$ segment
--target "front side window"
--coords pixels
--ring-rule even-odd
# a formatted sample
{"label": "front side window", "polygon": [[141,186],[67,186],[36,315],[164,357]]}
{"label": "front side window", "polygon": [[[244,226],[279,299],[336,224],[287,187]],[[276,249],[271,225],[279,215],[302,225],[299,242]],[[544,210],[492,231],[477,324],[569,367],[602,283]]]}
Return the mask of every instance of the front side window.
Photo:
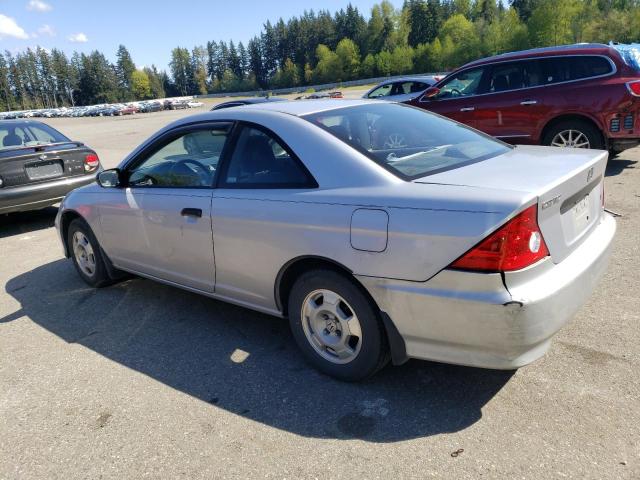
{"label": "front side window", "polygon": [[370,93],[369,92],[368,98],[376,98],[380,97],[389,96],[391,93],[392,88],[393,84],[387,84],[379,87],[375,89]]}
{"label": "front side window", "polygon": [[211,187],[220,158],[228,136],[228,126],[216,128],[206,128],[193,130],[173,138],[154,151],[130,170],[129,175],[128,185],[132,187]]}
{"label": "front side window", "polygon": [[221,178],[221,186],[228,188],[307,188],[315,185],[309,174],[300,162],[286,146],[272,135],[261,129],[248,126],[242,126],[228,164]]}
{"label": "front side window", "polygon": [[303,118],[328,131],[341,140],[401,178],[409,180],[491,158],[509,151],[511,147],[465,126],[430,113],[424,110],[400,104],[368,105],[347,107],[307,115]]}
{"label": "front side window", "polygon": [[440,86],[440,93],[434,98],[441,99],[463,97],[471,96],[480,93],[480,88],[484,71],[484,68],[478,68],[476,69],[466,70],[453,76]]}

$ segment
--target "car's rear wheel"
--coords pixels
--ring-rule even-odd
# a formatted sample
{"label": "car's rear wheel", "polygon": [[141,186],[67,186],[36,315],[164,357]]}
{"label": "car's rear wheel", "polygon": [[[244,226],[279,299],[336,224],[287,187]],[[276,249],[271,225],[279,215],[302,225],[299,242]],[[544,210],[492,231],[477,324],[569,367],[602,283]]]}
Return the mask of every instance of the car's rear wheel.
{"label": "car's rear wheel", "polygon": [[102,253],[98,242],[90,228],[83,219],[75,219],[70,224],[67,235],[68,248],[73,262],[77,271],[82,279],[89,285],[93,287],[101,287],[109,285],[113,282],[108,273]]}
{"label": "car's rear wheel", "polygon": [[312,270],[301,275],[294,284],[290,293],[288,307],[290,325],[295,339],[307,360],[316,368],[326,374],[345,381],[357,381],[370,377],[385,365],[389,358],[389,351],[383,325],[378,310],[354,282],[339,273],[329,270]]}
{"label": "car's rear wheel", "polygon": [[543,145],[567,148],[604,149],[604,143],[600,131],[593,125],[585,121],[577,120],[570,120],[560,122],[550,128],[546,133],[543,139]]}

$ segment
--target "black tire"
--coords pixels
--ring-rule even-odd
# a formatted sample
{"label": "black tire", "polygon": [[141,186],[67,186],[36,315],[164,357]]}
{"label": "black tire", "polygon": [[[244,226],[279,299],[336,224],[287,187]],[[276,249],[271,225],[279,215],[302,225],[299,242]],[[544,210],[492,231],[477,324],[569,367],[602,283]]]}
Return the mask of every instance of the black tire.
{"label": "black tire", "polygon": [[560,133],[564,131],[571,130],[577,131],[583,134],[588,139],[591,149],[605,149],[605,146],[602,134],[596,126],[586,121],[585,120],[574,120],[566,120],[557,123],[547,130],[542,140],[542,145],[551,146],[554,138]]}
{"label": "black tire", "polygon": [[[89,285],[95,288],[107,286],[115,282],[109,276],[103,255],[103,253],[97,240],[87,223],[81,219],[74,219],[70,225],[67,234],[67,244],[71,258],[78,273],[83,280]],[[91,247],[92,253],[95,260],[95,267],[93,274],[89,275],[79,264],[74,251],[73,239],[76,232],[80,232],[88,241]]]}
{"label": "black tire", "polygon": [[[390,357],[388,343],[379,310],[354,282],[342,274],[329,270],[319,269],[306,272],[299,277],[294,284],[289,295],[288,308],[290,326],[294,337],[306,360],[317,369],[326,374],[343,381],[361,381],[373,375],[387,364]],[[347,363],[334,363],[320,355],[311,344],[305,333],[302,316],[302,307],[305,300],[312,292],[323,289],[330,290],[344,299],[357,317],[362,333],[360,340],[361,344],[359,351],[355,357]]]}

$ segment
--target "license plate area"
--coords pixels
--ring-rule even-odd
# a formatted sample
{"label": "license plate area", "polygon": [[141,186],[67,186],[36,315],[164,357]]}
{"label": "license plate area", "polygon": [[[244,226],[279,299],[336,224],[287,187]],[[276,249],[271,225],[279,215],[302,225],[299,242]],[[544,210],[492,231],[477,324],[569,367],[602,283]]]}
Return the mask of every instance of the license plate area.
{"label": "license plate area", "polygon": [[30,180],[41,180],[59,177],[63,175],[64,169],[62,160],[50,160],[26,165],[25,168],[26,173]]}
{"label": "license plate area", "polygon": [[590,196],[586,195],[583,199],[579,201],[572,207],[571,212],[575,232],[582,232],[590,223],[592,219],[590,209]]}

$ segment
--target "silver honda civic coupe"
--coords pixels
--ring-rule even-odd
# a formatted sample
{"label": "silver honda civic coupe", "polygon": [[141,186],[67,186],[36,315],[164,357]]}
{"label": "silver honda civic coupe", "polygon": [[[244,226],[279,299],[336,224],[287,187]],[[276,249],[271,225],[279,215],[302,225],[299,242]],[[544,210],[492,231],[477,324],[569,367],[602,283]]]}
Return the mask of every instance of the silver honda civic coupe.
{"label": "silver honda civic coupe", "polygon": [[95,184],[75,190],[63,200],[56,221],[66,256],[71,258],[80,276],[91,286],[102,287],[118,280],[127,272],[277,316],[288,317],[294,337],[306,359],[320,370],[343,380],[360,380],[373,374],[391,360],[395,365],[414,358],[496,369],[516,369],[544,355],[554,335],[585,302],[606,269],[616,228],[614,219],[604,211],[604,179],[607,153],[603,151],[541,147],[512,147],[458,123],[410,106],[377,101],[324,100],[297,102],[275,102],[214,111],[181,119],[167,126],[134,150],[116,169],[101,171]]}

